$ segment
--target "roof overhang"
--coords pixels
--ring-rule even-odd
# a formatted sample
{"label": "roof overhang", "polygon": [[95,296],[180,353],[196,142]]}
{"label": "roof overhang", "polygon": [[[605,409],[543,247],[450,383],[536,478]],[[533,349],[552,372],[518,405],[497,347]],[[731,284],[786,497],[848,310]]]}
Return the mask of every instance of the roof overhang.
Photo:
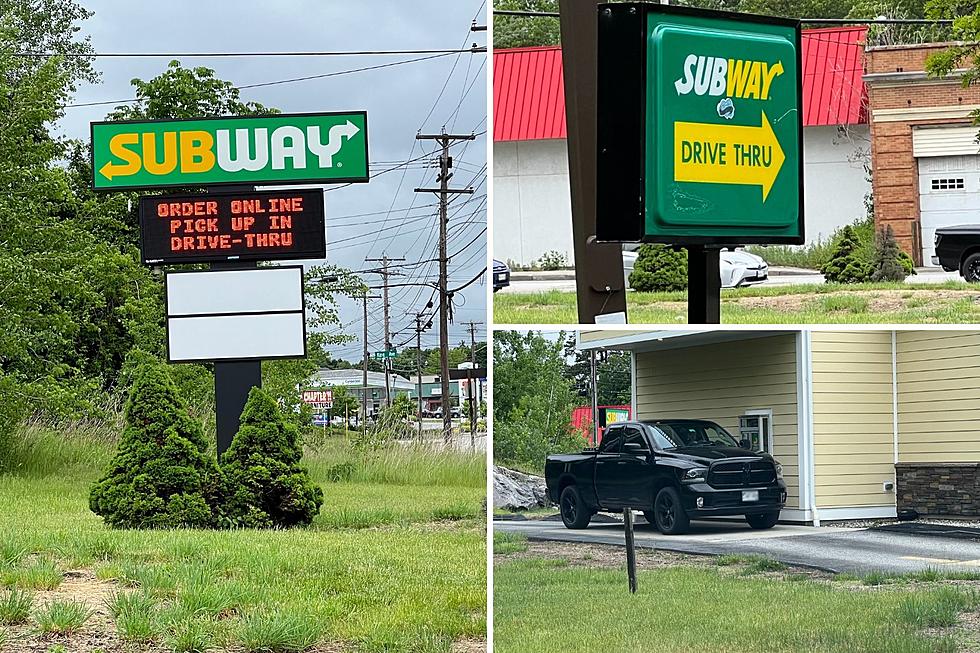
{"label": "roof overhang", "polygon": [[577,347],[581,350],[611,350],[641,352],[650,352],[686,348],[784,335],[797,333],[799,330],[719,330],[633,331],[629,332],[620,330],[615,331],[593,330],[577,332]]}

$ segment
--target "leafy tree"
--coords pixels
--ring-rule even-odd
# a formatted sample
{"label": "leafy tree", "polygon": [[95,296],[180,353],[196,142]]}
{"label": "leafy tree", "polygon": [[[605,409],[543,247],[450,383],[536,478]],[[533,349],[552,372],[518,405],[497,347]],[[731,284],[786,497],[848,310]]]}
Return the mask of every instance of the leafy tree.
{"label": "leafy tree", "polygon": [[887,281],[904,281],[908,273],[902,259],[903,252],[898,244],[891,226],[887,224],[884,229],[877,232],[875,236],[875,250],[872,266],[871,280],[876,282]]}
{"label": "leafy tree", "polygon": [[[627,352],[604,352],[597,364],[598,405],[622,405],[631,403],[632,393],[632,380],[631,357]],[[573,361],[566,366],[566,374],[577,394],[576,401],[577,405],[591,405],[591,365],[589,353],[577,350],[575,337],[566,339],[564,347],[565,359]]]}
{"label": "leafy tree", "polygon": [[332,392],[333,404],[332,411],[333,415],[344,417],[348,415],[353,416],[357,414],[360,406],[359,402],[356,396],[349,391],[346,386],[332,386]]}
{"label": "leafy tree", "polygon": [[265,390],[253,387],[241,417],[241,425],[230,446],[220,460],[225,480],[225,511],[228,522],[248,527],[289,527],[311,523],[321,508],[323,501],[323,490],[314,484],[306,471],[300,464],[302,453],[296,426],[285,420],[274,397]]}
{"label": "leafy tree", "polygon": [[216,462],[207,452],[207,446],[200,424],[190,417],[166,368],[158,364],[147,364],[139,367],[125,410],[126,423],[117,452],[103,476],[90,490],[90,509],[102,517],[109,526],[124,528],[210,527],[216,524],[221,480]]}
{"label": "leafy tree", "polygon": [[[536,17],[494,16],[494,48],[509,48],[551,45],[558,45],[560,41],[559,23],[558,18]],[[558,0],[494,0],[494,8],[498,10],[514,10],[540,12],[558,12]]]}
{"label": "leafy tree", "polygon": [[841,229],[835,243],[829,260],[822,266],[821,271],[827,282],[840,283],[859,283],[867,280],[869,276],[869,266],[861,260],[860,251],[861,244],[855,231],[851,226],[847,225]]}
{"label": "leafy tree", "polygon": [[[939,77],[951,75],[958,70],[966,68],[960,75],[962,86],[967,87],[980,80],[980,6],[976,2],[964,0],[927,0],[926,13],[930,19],[953,19],[952,36],[949,40],[956,43],[948,48],[930,56],[926,63],[926,69],[930,75]],[[972,115],[975,125],[980,121],[980,112],[974,111]]]}
{"label": "leafy tree", "polygon": [[628,280],[630,287],[638,291],[646,292],[657,291],[678,291],[687,289],[687,249],[673,249],[665,245],[653,244],[645,244],[640,247],[638,257]]}
{"label": "leafy tree", "polygon": [[574,401],[572,385],[566,376],[563,349],[565,334],[561,333],[556,341],[550,340],[535,332],[497,331],[494,336],[494,460],[500,463],[535,470],[542,470],[546,455],[559,451],[568,451],[581,447],[584,442],[580,435],[572,432],[570,421]]}

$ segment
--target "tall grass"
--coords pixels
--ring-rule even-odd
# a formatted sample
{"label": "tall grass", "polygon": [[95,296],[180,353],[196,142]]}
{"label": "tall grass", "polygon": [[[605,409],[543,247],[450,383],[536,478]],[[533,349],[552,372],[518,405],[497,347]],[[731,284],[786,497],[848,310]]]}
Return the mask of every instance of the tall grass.
{"label": "tall grass", "polygon": [[464,452],[434,448],[427,445],[392,443],[377,451],[359,450],[348,446],[339,437],[334,440],[322,443],[317,449],[308,451],[304,460],[314,478],[320,481],[326,480],[397,485],[403,485],[485,487],[486,480],[485,454],[481,452]]}
{"label": "tall grass", "polygon": [[101,470],[112,457],[122,426],[121,416],[116,415],[103,421],[66,422],[58,424],[43,423],[36,419],[26,420],[15,429],[11,439],[7,469],[14,475],[37,478],[57,474],[71,474],[88,472],[94,469]]}

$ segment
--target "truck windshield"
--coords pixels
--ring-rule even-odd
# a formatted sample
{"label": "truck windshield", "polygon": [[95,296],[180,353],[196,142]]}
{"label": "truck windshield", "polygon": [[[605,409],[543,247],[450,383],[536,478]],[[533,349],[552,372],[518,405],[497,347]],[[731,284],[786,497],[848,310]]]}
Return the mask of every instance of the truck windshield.
{"label": "truck windshield", "polygon": [[729,433],[719,426],[711,422],[695,421],[671,421],[650,424],[659,448],[666,449],[699,446],[714,446],[737,447],[738,443]]}

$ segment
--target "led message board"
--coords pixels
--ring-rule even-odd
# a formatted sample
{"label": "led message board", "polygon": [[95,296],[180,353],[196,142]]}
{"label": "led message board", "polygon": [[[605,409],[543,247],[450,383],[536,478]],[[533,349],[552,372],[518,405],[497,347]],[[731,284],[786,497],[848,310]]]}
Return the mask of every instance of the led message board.
{"label": "led message board", "polygon": [[120,121],[91,123],[93,186],[96,191],[169,187],[309,183],[368,182],[369,178],[366,111],[337,113],[285,114],[257,117],[236,117],[159,121]]}
{"label": "led message board", "polygon": [[732,245],[755,243],[803,244],[804,234],[803,195],[801,34],[799,21],[644,3],[613,3],[598,5],[597,239],[679,244]]}
{"label": "led message board", "polygon": [[326,255],[323,191],[318,189],[285,191],[140,197],[141,254],[145,264],[161,264],[239,260],[324,259]]}

